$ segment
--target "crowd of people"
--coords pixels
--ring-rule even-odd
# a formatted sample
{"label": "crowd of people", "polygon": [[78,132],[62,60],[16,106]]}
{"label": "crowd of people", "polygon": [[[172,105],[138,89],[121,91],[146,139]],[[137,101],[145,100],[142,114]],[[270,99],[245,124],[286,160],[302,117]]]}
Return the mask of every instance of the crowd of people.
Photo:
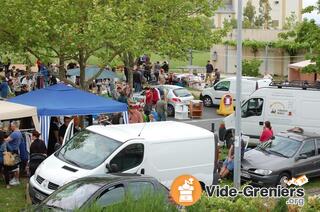
{"label": "crowd of people", "polygon": [[[90,91],[99,95],[106,94],[108,97],[128,105],[128,111],[129,123],[136,123],[160,121],[167,121],[167,95],[164,90],[160,90],[156,87],[151,85],[158,85],[169,84],[183,86],[188,86],[188,79],[182,77],[178,78],[175,74],[171,73],[169,67],[169,63],[165,61],[161,63],[158,61],[152,64],[148,55],[144,55],[136,60],[136,64],[132,70],[132,78],[133,88],[129,85],[130,81],[129,68],[125,67],[112,68],[106,67],[106,69],[115,72],[122,72],[124,76],[121,80],[112,78],[93,80],[89,87]],[[26,133],[20,131],[19,127],[20,123],[17,121],[10,122],[10,126],[6,129],[0,125],[0,169],[5,177],[6,188],[20,184],[19,178],[23,175],[32,176],[40,162],[52,154],[62,145],[64,136],[70,121],[74,118],[74,134],[80,130],[80,124],[79,117],[74,117],[66,116],[64,117],[51,117],[48,143],[47,147],[40,137],[40,133],[36,131]],[[12,65],[10,59],[6,59],[6,63],[0,63],[0,93],[2,98],[6,99],[15,96],[21,95],[34,90],[56,84],[58,80],[55,76],[58,68],[51,64],[44,65],[40,60],[36,60],[37,71],[31,72],[28,66],[25,70],[21,70]],[[96,117],[97,123],[103,125],[124,123],[122,113],[116,113],[114,114],[102,114]],[[19,158],[14,166],[5,166],[3,152],[10,152]],[[219,79],[219,72],[212,67],[207,68],[207,79],[213,79],[212,73],[215,71],[215,81]],[[140,93],[143,89],[145,98],[141,101],[134,98],[132,93]],[[69,63],[65,70],[77,68],[77,63]],[[89,124],[92,124],[92,117],[84,117],[88,119]],[[79,77],[75,77],[75,84],[79,84]]]}
{"label": "crowd of people", "polygon": [[[29,164],[29,156],[36,154],[40,154],[46,157],[47,153],[47,149],[44,141],[39,139],[40,133],[36,131],[32,131],[29,144],[27,141],[28,140],[25,136],[19,129],[20,124],[17,120],[10,123],[9,129],[5,129],[1,124],[0,129],[0,169],[4,177],[5,181],[6,188],[8,189],[12,186],[20,185],[20,176],[29,176],[29,172],[33,174],[35,170],[39,164],[36,164],[36,166],[33,166],[31,159]],[[9,164],[10,160],[9,153],[15,157],[11,164]]]}

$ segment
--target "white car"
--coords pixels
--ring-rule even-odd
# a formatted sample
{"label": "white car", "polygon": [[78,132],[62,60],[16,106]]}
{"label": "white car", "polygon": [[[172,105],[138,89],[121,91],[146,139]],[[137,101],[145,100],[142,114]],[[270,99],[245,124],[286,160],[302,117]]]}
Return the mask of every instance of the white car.
{"label": "white car", "polygon": [[[204,103],[205,106],[209,107],[213,105],[219,105],[220,103],[221,98],[226,94],[231,94],[232,98],[233,97],[234,102],[236,99],[235,100],[236,92],[236,77],[231,77],[229,78],[223,79],[211,87],[205,88],[202,92],[200,96],[200,98]],[[242,77],[242,90],[241,99],[243,100],[249,97],[249,95],[259,88],[263,87],[267,87],[273,81],[270,79],[262,79],[251,77]]]}
{"label": "white car", "polygon": [[[165,93],[167,94],[168,106],[168,116],[174,116],[175,112],[175,108],[176,104],[184,104],[189,105],[190,101],[195,99],[194,98],[194,97],[190,91],[183,87],[178,86],[174,85],[158,85],[154,87],[159,89],[160,93]],[[145,91],[141,91],[143,92],[133,94],[133,98],[137,101],[141,101],[140,102],[145,100]]]}

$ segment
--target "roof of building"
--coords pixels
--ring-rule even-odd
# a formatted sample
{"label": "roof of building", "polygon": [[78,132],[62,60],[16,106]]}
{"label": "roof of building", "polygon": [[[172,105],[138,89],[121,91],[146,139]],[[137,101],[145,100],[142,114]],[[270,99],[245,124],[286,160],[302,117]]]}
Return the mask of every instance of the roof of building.
{"label": "roof of building", "polygon": [[143,123],[124,125],[110,125],[106,126],[96,125],[86,128],[91,131],[99,134],[116,140],[121,142],[125,142],[129,140],[136,139],[141,139],[152,142],[167,141],[178,140],[187,140],[213,137],[213,133],[205,129],[192,125],[180,122],[168,121],[164,122],[159,122]]}

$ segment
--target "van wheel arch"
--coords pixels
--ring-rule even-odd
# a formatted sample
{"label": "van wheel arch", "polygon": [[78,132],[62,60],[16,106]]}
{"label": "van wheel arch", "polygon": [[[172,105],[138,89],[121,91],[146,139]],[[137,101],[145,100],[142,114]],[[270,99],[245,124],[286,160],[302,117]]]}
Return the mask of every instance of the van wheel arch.
{"label": "van wheel arch", "polygon": [[205,183],[201,181],[198,183],[200,183],[202,191],[205,191]]}

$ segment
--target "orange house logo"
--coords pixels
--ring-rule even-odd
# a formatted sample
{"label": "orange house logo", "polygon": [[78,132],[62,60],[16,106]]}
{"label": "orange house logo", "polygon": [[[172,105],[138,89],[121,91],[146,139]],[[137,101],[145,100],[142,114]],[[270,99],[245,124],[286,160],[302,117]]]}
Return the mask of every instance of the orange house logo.
{"label": "orange house logo", "polygon": [[202,191],[200,183],[196,178],[190,175],[183,175],[178,177],[172,182],[170,193],[173,200],[178,204],[184,206],[190,206],[196,203],[201,197]]}

